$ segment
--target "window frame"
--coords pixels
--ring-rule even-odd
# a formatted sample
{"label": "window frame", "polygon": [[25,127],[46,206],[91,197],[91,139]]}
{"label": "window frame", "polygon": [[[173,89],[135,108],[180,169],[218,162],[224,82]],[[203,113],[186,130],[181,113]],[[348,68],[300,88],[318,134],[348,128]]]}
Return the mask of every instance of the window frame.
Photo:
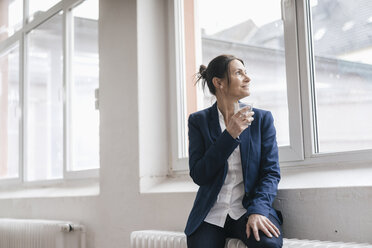
{"label": "window frame", "polygon": [[[301,93],[302,97],[301,102],[304,115],[302,115],[304,128],[304,139],[305,161],[301,164],[325,164],[350,165],[359,164],[364,162],[367,164],[372,162],[372,149],[356,150],[337,152],[319,153],[316,120],[316,99],[314,65],[313,61],[315,61],[313,51],[313,47],[310,0],[302,0],[298,1],[290,0],[296,2],[295,6],[298,20],[298,42],[300,46],[299,51],[299,59],[301,62],[301,76],[300,80],[301,84]],[[281,0],[284,1],[290,1],[288,0]]]}
{"label": "window frame", "polygon": [[170,82],[177,82],[170,84],[170,120],[171,140],[170,144],[171,162],[171,171],[182,171],[188,168],[187,145],[187,137],[186,128],[187,124],[186,113],[186,89],[185,60],[185,46],[184,39],[185,35],[184,30],[184,7],[183,0],[168,1],[169,14],[171,13],[169,17],[170,20],[168,30],[170,34],[170,47],[172,48],[170,51]]}
{"label": "window frame", "polygon": [[[99,177],[99,168],[74,171],[68,171],[71,156],[70,149],[70,135],[68,126],[70,121],[69,102],[69,92],[71,81],[70,65],[71,57],[71,50],[73,35],[72,19],[71,10],[87,0],[61,0],[46,11],[35,16],[28,22],[28,0],[23,0],[23,14],[22,27],[9,37],[0,42],[0,53],[12,47],[15,43],[19,42],[19,90],[20,104],[19,147],[19,154],[18,177],[14,178],[0,178],[0,185],[6,185],[41,186],[54,184],[79,179],[92,179]],[[27,53],[27,34],[50,19],[62,11],[62,46],[63,52],[62,73],[63,125],[62,131],[63,133],[63,171],[62,178],[54,179],[47,179],[32,181],[26,181],[25,177],[27,169],[27,134],[27,94],[28,88],[26,68],[28,68]],[[96,94],[96,107],[98,111],[98,97]]]}
{"label": "window frame", "polygon": [[[284,30],[284,35],[285,47],[290,49],[285,49],[287,86],[287,97],[288,103],[290,146],[279,146],[279,153],[280,163],[282,168],[304,168],[308,166],[341,165],[353,165],[372,162],[372,149],[352,151],[321,153],[317,153],[318,147],[316,117],[316,96],[314,80],[313,47],[311,28],[311,15],[310,0],[281,0],[281,7]],[[185,83],[184,75],[180,74],[180,69],[174,74],[170,73],[170,82],[175,82],[177,86],[172,83],[170,85],[171,114],[170,143],[171,149],[170,174],[185,174],[188,170],[188,158],[179,156],[179,149],[183,147],[185,140],[180,140],[186,132],[186,130],[181,131],[182,125],[186,120],[186,104],[181,104],[176,101],[185,101],[184,92],[180,92],[178,84],[181,84],[183,88]],[[184,43],[183,45],[178,37],[184,37],[183,24],[183,0],[174,0],[174,5],[170,4],[170,10],[173,14],[173,19],[169,22],[172,24],[170,29],[172,48],[184,49]],[[180,53],[170,50],[171,56],[170,62],[181,61],[184,63],[180,57]],[[196,45],[197,49],[201,46]]]}

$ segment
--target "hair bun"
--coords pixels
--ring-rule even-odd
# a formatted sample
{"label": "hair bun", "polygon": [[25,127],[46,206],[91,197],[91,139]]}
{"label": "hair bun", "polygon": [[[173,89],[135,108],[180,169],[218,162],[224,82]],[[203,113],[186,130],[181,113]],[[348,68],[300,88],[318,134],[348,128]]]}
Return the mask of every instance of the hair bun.
{"label": "hair bun", "polygon": [[199,72],[200,76],[204,79],[206,79],[207,73],[207,67],[204,65],[200,65]]}

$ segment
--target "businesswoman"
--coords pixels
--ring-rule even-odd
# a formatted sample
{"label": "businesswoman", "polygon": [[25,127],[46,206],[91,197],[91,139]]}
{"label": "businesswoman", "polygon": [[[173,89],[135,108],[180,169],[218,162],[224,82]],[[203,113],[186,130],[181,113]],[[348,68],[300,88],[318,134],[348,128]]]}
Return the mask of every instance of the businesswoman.
{"label": "businesswoman", "polygon": [[246,73],[243,61],[231,55],[221,55],[211,60],[207,67],[200,66],[198,81],[202,83],[202,87],[208,86],[210,92],[216,96],[217,100],[214,105],[204,110],[191,114],[188,121],[189,131],[189,163],[190,175],[195,183],[200,186],[185,229],[189,248],[224,248],[226,238],[237,238],[244,242],[249,248],[282,247],[281,220],[272,205],[280,178],[280,172],[278,160],[278,150],[276,140],[276,133],[271,112],[255,108],[247,114],[247,108],[243,108],[237,112],[235,107],[239,100],[250,95],[250,79]]}

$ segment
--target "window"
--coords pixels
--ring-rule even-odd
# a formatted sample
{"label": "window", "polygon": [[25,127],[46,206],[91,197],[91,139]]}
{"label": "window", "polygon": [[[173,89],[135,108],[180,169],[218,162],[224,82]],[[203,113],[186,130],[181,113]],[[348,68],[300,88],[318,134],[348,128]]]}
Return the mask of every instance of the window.
{"label": "window", "polygon": [[27,166],[25,177],[27,181],[61,178],[63,173],[63,86],[62,57],[63,59],[62,45],[62,13],[58,13],[31,31],[26,35],[27,49],[27,61],[28,63],[26,71],[27,79],[26,83],[27,87],[26,96],[27,115],[25,136],[27,152],[25,157]]}
{"label": "window", "polygon": [[19,45],[18,42],[0,54],[0,133],[0,178],[13,178],[19,176],[19,154],[20,118],[19,113],[20,115],[19,78]]}
{"label": "window", "polygon": [[174,19],[175,46],[174,61],[176,65],[176,86],[171,86],[171,93],[176,95],[177,114],[172,117],[172,167],[174,171],[187,170],[187,117],[191,113],[209,106],[216,100],[208,92],[194,86],[195,75],[200,64],[206,64],[214,57],[222,53],[235,55],[243,59],[251,79],[251,96],[241,101],[253,102],[255,107],[270,110],[274,116],[281,164],[305,164],[318,163],[334,156],[342,156],[342,161],[371,160],[372,134],[371,115],[368,114],[372,98],[372,82],[371,67],[372,41],[369,34],[372,30],[371,19],[372,5],[364,1],[339,1],[331,2],[323,0],[276,0],[260,2],[235,0],[231,2],[217,1],[185,1],[179,0],[174,3],[175,14]]}
{"label": "window", "polygon": [[344,0],[335,2],[317,1],[311,0],[311,12],[314,56],[314,69],[315,87],[318,141],[317,152],[321,153],[372,149],[372,116],[369,112],[372,107],[372,40],[370,36],[372,29],[372,25],[370,21],[372,10],[372,4],[360,1],[352,2]]}
{"label": "window", "polygon": [[[179,77],[178,81],[184,84],[183,88],[187,89],[186,94],[185,104],[179,105],[179,112],[183,113],[178,121],[178,130],[185,130],[177,133],[184,135],[178,138],[178,150],[184,149],[183,153],[177,153],[179,161],[172,161],[173,169],[184,170],[188,168],[185,161],[187,156],[187,142],[181,140],[187,136],[186,124],[187,116],[191,113],[208,107],[215,101],[215,97],[211,95],[207,89],[203,92],[202,88],[193,86],[195,75],[200,64],[207,65],[209,61],[221,53],[232,54],[243,59],[251,79],[252,95],[241,101],[248,101],[258,108],[268,109],[273,113],[277,130],[277,136],[280,152],[281,161],[302,160],[304,155],[302,146],[299,103],[299,99],[291,95],[287,96],[287,82],[294,86],[289,90],[298,87],[296,79],[297,75],[287,76],[288,66],[291,62],[286,55],[285,31],[282,18],[280,1],[274,0],[267,2],[255,2],[240,0],[234,0],[233,2],[215,1],[185,1],[177,6],[183,7],[184,23],[185,75]],[[184,92],[177,92],[178,97],[182,99]],[[272,7],[268,11],[267,3]],[[213,4],[214,11],[209,10]],[[179,27],[178,33],[182,31],[182,27]],[[181,70],[177,73],[182,74]],[[186,80],[182,81],[183,76]]]}
{"label": "window", "polygon": [[[10,0],[1,2],[0,35],[0,146],[0,180],[7,181],[29,182],[97,176],[99,165],[99,115],[97,101],[99,68],[98,63],[98,0],[54,1],[30,0],[26,2],[27,9],[24,11],[23,1]],[[18,15],[24,12],[26,16]]]}
{"label": "window", "polygon": [[[198,33],[201,38],[196,42],[201,42],[201,64],[206,64],[215,57],[220,55],[221,51],[228,54],[232,54],[244,60],[246,66],[247,72],[251,78],[251,95],[242,101],[249,101],[256,107],[270,110],[274,116],[277,129],[278,146],[286,146],[290,145],[286,76],[286,70],[283,23],[281,17],[281,8],[280,1],[275,0],[267,1],[255,2],[240,0],[236,0],[232,2],[198,1]],[[204,97],[198,99],[198,109],[203,109],[211,105],[216,99],[209,94],[204,94],[200,91],[198,95],[204,95]],[[211,12],[209,6],[213,4],[215,11]],[[271,6],[268,10],[267,5]]]}
{"label": "window", "polygon": [[85,1],[71,11],[73,24],[72,29],[73,30],[70,49],[71,58],[70,75],[70,83],[69,94],[70,98],[69,113],[69,124],[70,153],[69,170],[76,171],[94,168],[99,168],[99,113],[95,108],[95,90],[99,87],[98,82],[99,71],[98,68],[98,15],[97,1]]}
{"label": "window", "polygon": [[[277,134],[278,144],[281,146],[289,145],[289,133],[288,110],[286,78],[286,73],[283,23],[281,19],[281,13],[280,2],[276,0],[270,1],[258,2],[242,1],[236,0],[232,2],[197,1],[199,30],[197,31],[201,37],[201,63],[206,65],[210,61],[221,53],[233,54],[238,57],[243,59],[247,68],[247,72],[252,79],[251,83],[252,95],[241,101],[246,101],[253,102],[255,107],[271,110],[275,118],[276,124],[278,130]],[[216,99],[209,94],[199,100],[197,108],[202,109],[211,105]],[[215,11],[211,12],[209,8],[213,4]],[[267,5],[271,6],[268,10]]]}

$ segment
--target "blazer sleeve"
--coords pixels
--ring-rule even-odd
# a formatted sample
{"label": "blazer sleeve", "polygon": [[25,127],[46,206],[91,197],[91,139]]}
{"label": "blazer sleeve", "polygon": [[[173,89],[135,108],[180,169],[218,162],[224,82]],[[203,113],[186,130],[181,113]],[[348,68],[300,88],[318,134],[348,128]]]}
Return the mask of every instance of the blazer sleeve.
{"label": "blazer sleeve", "polygon": [[[202,116],[194,115],[190,115],[188,122],[189,134],[189,163],[190,175],[194,182],[200,186],[203,185],[210,184],[216,176],[218,172],[224,168],[225,163],[230,155],[239,144],[241,142],[237,139],[234,139],[226,130],[216,139],[214,143],[211,140],[207,142],[208,137],[210,137],[209,129],[206,121],[201,121]],[[211,143],[211,145],[205,143]]]}
{"label": "blazer sleeve", "polygon": [[262,127],[261,128],[262,132],[261,137],[261,155],[260,162],[259,177],[255,189],[253,198],[251,203],[247,209],[247,216],[254,214],[260,214],[268,217],[274,200],[276,196],[277,192],[278,184],[280,180],[280,170],[278,156],[278,149],[276,139],[276,131],[274,126],[272,114],[270,112],[266,112],[266,113],[263,117]]}

